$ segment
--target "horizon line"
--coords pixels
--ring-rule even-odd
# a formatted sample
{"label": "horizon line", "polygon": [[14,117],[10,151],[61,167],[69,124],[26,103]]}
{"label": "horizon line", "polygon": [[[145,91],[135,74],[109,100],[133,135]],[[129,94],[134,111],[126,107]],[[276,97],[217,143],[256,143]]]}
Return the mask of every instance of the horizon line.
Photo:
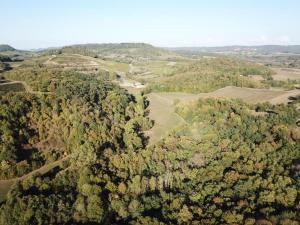
{"label": "horizon line", "polygon": [[25,48],[16,48],[11,44],[5,44],[7,43],[0,44],[0,46],[3,45],[7,45],[15,49],[15,50],[30,51],[48,49],[55,49],[77,45],[83,45],[96,44],[100,45],[111,44],[146,44],[150,45],[154,47],[163,48],[212,48],[233,47],[251,47],[272,46],[281,46],[285,47],[294,46],[300,46],[300,42],[299,44],[253,44],[255,45],[248,44],[250,45],[244,44],[246,45],[241,44],[237,44],[219,45],[181,45],[168,46],[160,45],[156,45],[151,43],[143,42],[89,42],[87,43],[77,43],[65,45],[55,46],[44,47],[30,48],[29,49]]}

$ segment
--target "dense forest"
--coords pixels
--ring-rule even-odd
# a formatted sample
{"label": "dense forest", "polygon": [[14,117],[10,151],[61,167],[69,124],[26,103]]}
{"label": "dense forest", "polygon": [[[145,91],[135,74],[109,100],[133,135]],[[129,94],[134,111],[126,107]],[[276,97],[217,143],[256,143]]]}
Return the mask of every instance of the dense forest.
{"label": "dense forest", "polygon": [[[45,55],[24,62],[1,75],[0,106],[0,225],[85,224],[230,224],[265,225],[278,224],[282,225],[299,224],[300,198],[299,192],[300,176],[299,164],[300,156],[300,132],[297,122],[300,117],[299,106],[299,96],[292,98],[289,104],[274,105],[267,103],[249,104],[240,100],[202,99],[186,102],[174,101],[175,114],[182,120],[181,124],[155,143],[150,143],[146,133],[156,122],[149,119],[149,102],[146,95],[138,93],[134,95],[118,85],[108,70],[98,68],[92,72],[88,69],[64,68],[58,64],[46,65],[49,58],[47,50]],[[146,91],[206,92],[230,85],[236,86],[261,88],[273,86],[293,85],[295,81],[280,82],[272,79],[273,71],[268,67],[250,62],[225,57],[195,59],[186,59],[173,65],[169,72],[159,78],[159,82],[150,82]],[[113,45],[101,45],[114,53],[127,54],[132,46],[123,44],[121,50]],[[253,79],[251,75],[260,75],[265,79],[261,81]],[[149,48],[153,50],[151,46],[137,45],[133,48]],[[166,60],[153,65],[167,65],[170,61]],[[81,46],[75,46],[75,51],[85,49]],[[85,55],[90,53],[78,52]]]}
{"label": "dense forest", "polygon": [[[24,127],[16,133],[7,134],[2,129],[2,140],[11,140],[1,144],[1,151],[5,153],[5,145],[16,146],[16,154],[12,156],[2,155],[8,162],[12,160],[19,161],[19,151],[25,151],[17,146],[28,143],[34,143],[34,139],[43,139],[37,134],[40,128],[46,134],[58,132],[56,137],[60,137],[65,145],[63,149],[70,158],[57,168],[44,175],[35,175],[16,183],[1,207],[1,224],[298,224],[299,214],[299,163],[300,133],[295,127],[295,119],[298,115],[294,105],[285,106],[281,105],[275,106],[268,104],[251,105],[238,101],[212,100],[200,100],[194,105],[178,106],[177,113],[183,117],[188,124],[153,146],[145,146],[146,140],[140,132],[149,128],[150,122],[144,117],[147,104],[142,96],[137,99],[103,79],[69,73],[73,84],[67,83],[67,78],[53,90],[54,96],[33,97],[29,94],[7,94],[0,100],[8,106],[0,107],[9,115],[2,120],[8,126],[17,126]],[[56,127],[47,126],[47,120],[52,117],[55,122]],[[12,107],[7,100],[16,102],[19,97],[23,102]],[[17,120],[14,116],[21,112],[28,117]],[[34,121],[39,121],[38,128],[34,128]],[[31,134],[29,129],[36,130]]]}
{"label": "dense forest", "polygon": [[72,0],[37,1],[33,0],[0,0],[0,21],[2,21],[0,35],[0,225],[300,225],[300,0],[271,1],[195,0],[176,1],[168,0],[140,1],[136,0],[94,1]]}
{"label": "dense forest", "polygon": [[[42,85],[33,88],[40,91],[38,95],[29,93],[18,92],[1,95],[1,127],[1,178],[9,178],[22,175],[39,167],[63,157],[70,157],[70,171],[75,171],[78,176],[81,171],[78,166],[88,168],[88,165],[93,165],[105,159],[105,154],[119,154],[123,151],[132,150],[144,147],[146,140],[141,133],[141,129],[149,129],[150,123],[144,116],[144,97],[136,98],[109,82],[102,73],[95,77],[70,71],[62,72],[49,70],[45,71],[36,69],[34,73],[30,73],[23,78],[29,82],[39,78],[37,74],[42,75],[43,79]],[[4,210],[10,208],[2,207],[1,224],[27,224],[30,220],[23,220],[19,213],[24,214],[21,208],[17,214],[11,214]],[[50,203],[52,199],[50,192],[49,195],[41,195],[40,197]],[[37,194],[33,184],[31,194]],[[17,216],[17,222],[9,216]],[[27,199],[35,200],[33,195]],[[40,220],[30,219],[35,223]],[[57,80],[55,84],[48,81]],[[40,207],[37,201],[35,206]],[[10,207],[18,207],[18,204]],[[45,188],[46,183],[42,182]],[[47,213],[48,208],[44,207]],[[65,177],[63,179],[73,179]]]}

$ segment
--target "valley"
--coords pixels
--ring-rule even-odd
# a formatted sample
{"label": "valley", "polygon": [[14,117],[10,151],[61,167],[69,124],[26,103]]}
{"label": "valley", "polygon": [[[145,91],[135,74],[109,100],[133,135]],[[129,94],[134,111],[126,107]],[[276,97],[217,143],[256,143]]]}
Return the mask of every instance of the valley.
{"label": "valley", "polygon": [[[239,224],[240,217],[245,222],[253,219],[259,224],[263,220],[285,220],[286,207],[293,212],[297,212],[297,188],[300,135],[299,118],[300,95],[298,69],[267,66],[258,61],[250,60],[228,54],[219,54],[210,57],[199,55],[191,57],[188,52],[159,48],[146,44],[98,44],[69,46],[32,53],[19,53],[25,60],[15,62],[9,59],[11,53],[1,51],[4,61],[10,65],[0,75],[0,134],[1,138],[0,147],[0,216],[5,221],[44,221],[50,218],[62,223],[86,224],[90,222],[100,224],[107,219],[117,224],[137,223],[152,224],[170,220],[175,224],[190,224],[191,220],[215,223],[217,219],[225,224]],[[296,216],[290,216],[288,221],[295,221]],[[28,211],[32,212],[28,218],[23,217]],[[15,209],[14,216],[8,213]],[[277,197],[271,198],[276,193]]]}
{"label": "valley", "polygon": [[0,225],[300,225],[300,28],[300,0],[273,1],[249,0],[241,1],[216,0],[206,1],[189,0],[139,1],[134,0],[96,1],[69,0],[57,1],[12,1],[0,1],[2,28],[0,32]]}

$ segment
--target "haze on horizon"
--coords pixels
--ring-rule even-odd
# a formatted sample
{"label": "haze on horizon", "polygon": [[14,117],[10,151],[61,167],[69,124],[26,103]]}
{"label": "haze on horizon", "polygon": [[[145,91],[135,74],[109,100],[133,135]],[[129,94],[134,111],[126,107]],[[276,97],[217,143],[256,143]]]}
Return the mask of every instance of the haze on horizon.
{"label": "haze on horizon", "polygon": [[0,18],[4,22],[0,34],[0,44],[8,44],[19,49],[43,48],[76,44],[95,43],[144,42],[159,46],[169,47],[186,46],[213,46],[236,45],[265,45],[274,44],[287,45],[300,44],[300,30],[298,29],[300,2],[296,0],[285,0],[271,1],[249,0],[243,1],[225,0],[199,1],[194,0],[176,1],[167,0],[163,1],[158,0],[146,1],[131,0],[125,1],[120,0],[108,1],[91,1],[69,0],[37,1],[31,0],[25,1],[17,0],[1,1],[0,6],[1,11]]}

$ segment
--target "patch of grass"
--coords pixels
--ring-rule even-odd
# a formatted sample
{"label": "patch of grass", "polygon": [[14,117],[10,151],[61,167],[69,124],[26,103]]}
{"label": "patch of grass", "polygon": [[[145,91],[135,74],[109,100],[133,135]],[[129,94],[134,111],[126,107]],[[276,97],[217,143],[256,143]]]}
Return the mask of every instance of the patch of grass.
{"label": "patch of grass", "polygon": [[150,119],[155,121],[154,125],[151,130],[145,133],[151,138],[149,140],[150,144],[156,143],[156,142],[160,140],[164,137],[170,132],[176,128],[185,124],[185,122],[180,116],[175,113],[175,105],[173,104],[173,100],[171,100],[160,95],[155,93],[150,93],[152,94],[147,95],[147,97],[150,102],[150,113],[149,115]]}

